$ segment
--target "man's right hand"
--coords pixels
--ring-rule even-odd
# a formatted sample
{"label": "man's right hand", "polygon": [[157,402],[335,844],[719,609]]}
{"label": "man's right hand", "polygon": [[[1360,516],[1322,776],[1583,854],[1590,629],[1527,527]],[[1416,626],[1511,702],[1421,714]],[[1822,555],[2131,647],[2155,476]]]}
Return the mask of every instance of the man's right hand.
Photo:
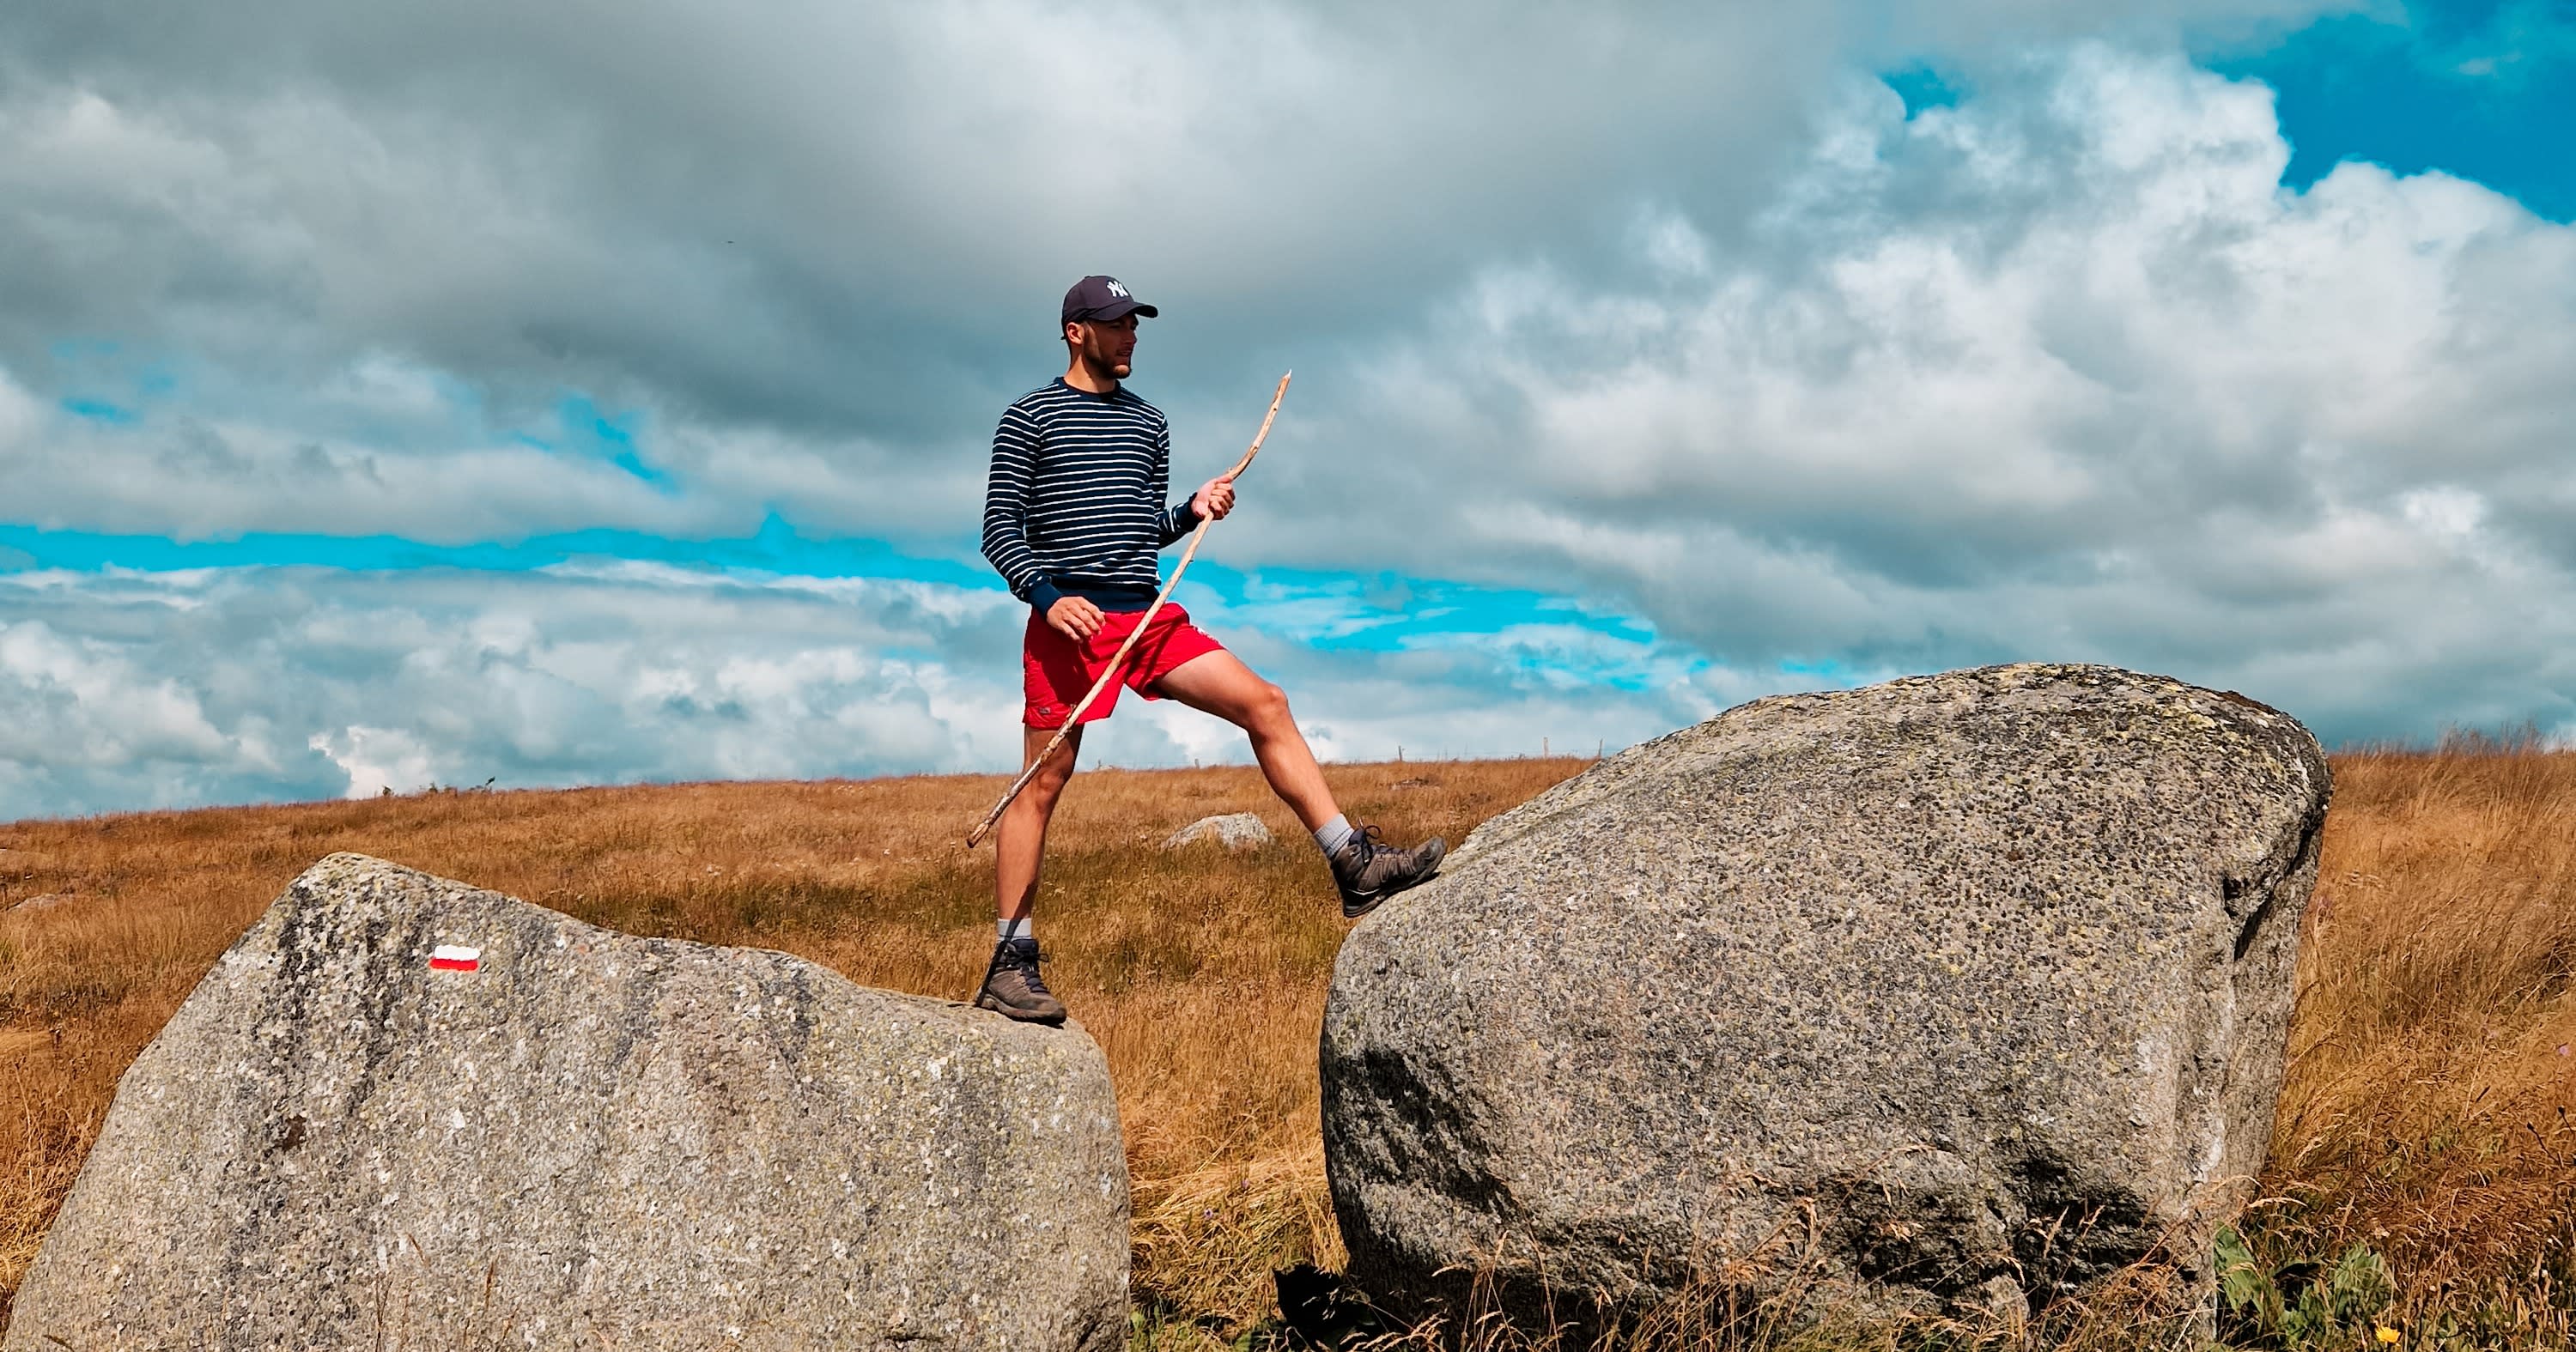
{"label": "man's right hand", "polygon": [[1053,604],[1046,616],[1048,624],[1057,631],[1078,642],[1086,641],[1100,630],[1105,621],[1104,614],[1096,604],[1082,597],[1064,596]]}

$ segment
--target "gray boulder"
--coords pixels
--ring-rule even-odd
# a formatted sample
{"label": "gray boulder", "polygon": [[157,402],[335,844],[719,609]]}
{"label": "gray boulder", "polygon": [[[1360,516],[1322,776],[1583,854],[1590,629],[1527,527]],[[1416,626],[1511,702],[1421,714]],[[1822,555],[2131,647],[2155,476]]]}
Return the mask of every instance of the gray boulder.
{"label": "gray boulder", "polygon": [[325,1347],[1111,1349],[1126,1331],[1127,1187],[1115,1102],[1100,1050],[1078,1027],[1038,1028],[953,1004],[867,989],[788,954],[619,935],[507,897],[344,853],[306,871],[225,955],[124,1077],[97,1143],[17,1295],[7,1349]]}
{"label": "gray boulder", "polygon": [[1357,1279],[1393,1302],[1457,1300],[1455,1265],[1485,1268],[1508,1304],[1555,1292],[1559,1311],[1652,1303],[1695,1275],[1862,1320],[1978,1310],[2009,1321],[2139,1259],[2163,1254],[2205,1306],[2212,1227],[2244,1200],[2264,1157],[2281,1077],[2300,919],[2314,878],[2330,780],[2316,741],[2293,719],[2243,698],[2101,666],[2018,665],[1758,701],[1623,753],[1479,828],[1433,882],[1392,899],[1351,932],[1336,961],[1321,1045],[1324,1130],[1332,1194]]}
{"label": "gray boulder", "polygon": [[1212,841],[1230,850],[1247,849],[1270,843],[1273,835],[1257,815],[1243,812],[1202,818],[1177,831],[1164,842],[1163,849],[1171,850],[1202,841]]}

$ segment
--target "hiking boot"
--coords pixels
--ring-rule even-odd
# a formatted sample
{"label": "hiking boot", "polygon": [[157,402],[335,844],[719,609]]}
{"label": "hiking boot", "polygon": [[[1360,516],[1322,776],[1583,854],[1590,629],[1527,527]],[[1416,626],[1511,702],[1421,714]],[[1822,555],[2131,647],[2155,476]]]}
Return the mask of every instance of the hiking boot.
{"label": "hiking boot", "polygon": [[999,941],[975,1003],[978,1007],[995,1010],[1014,1020],[1060,1025],[1066,1017],[1066,1008],[1049,992],[1040,975],[1040,950],[1034,938],[1015,938]]}
{"label": "hiking boot", "polygon": [[1355,919],[1368,913],[1387,897],[1432,878],[1446,853],[1445,841],[1436,837],[1410,850],[1400,850],[1384,844],[1377,826],[1357,828],[1343,846],[1328,858],[1341,897],[1345,918]]}

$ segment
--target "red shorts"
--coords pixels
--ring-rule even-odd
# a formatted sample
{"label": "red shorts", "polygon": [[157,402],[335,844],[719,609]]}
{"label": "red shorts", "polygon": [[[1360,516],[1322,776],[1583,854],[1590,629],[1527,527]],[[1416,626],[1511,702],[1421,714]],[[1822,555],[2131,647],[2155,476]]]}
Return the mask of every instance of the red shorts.
{"label": "red shorts", "polygon": [[[1090,639],[1078,642],[1057,631],[1032,610],[1024,636],[1025,725],[1033,729],[1061,728],[1074,704],[1081,700],[1146,612],[1104,612],[1104,624]],[[1119,682],[1110,683],[1083,713],[1083,724],[1107,717],[1118,698],[1120,682],[1147,700],[1157,698],[1147,687],[1183,664],[1223,646],[1190,622],[1184,608],[1168,603],[1155,613],[1152,625],[1128,655]]]}

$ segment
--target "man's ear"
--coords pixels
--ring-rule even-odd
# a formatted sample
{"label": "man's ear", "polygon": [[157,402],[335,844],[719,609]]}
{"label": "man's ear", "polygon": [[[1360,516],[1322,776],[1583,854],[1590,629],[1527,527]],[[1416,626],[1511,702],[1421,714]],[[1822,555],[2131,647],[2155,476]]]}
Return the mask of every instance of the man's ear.
{"label": "man's ear", "polygon": [[1061,336],[1066,343],[1078,346],[1083,342],[1082,321],[1075,321],[1067,321],[1063,324]]}

